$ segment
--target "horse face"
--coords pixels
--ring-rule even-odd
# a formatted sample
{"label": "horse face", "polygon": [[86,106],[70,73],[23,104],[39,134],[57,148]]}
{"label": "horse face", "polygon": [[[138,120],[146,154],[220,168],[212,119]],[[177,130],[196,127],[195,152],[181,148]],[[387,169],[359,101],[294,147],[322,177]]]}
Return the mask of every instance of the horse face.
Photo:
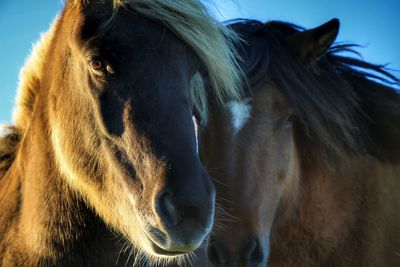
{"label": "horse face", "polygon": [[[286,100],[272,84],[268,84],[261,88],[255,90],[253,97],[241,103],[229,103],[232,122],[228,122],[226,117],[220,114],[210,119],[210,130],[206,132],[204,137],[206,165],[215,181],[217,192],[217,203],[221,204],[225,210],[222,214],[221,222],[216,216],[215,228],[210,238],[208,255],[211,266],[265,266],[268,260],[270,244],[270,238],[273,233],[273,226],[283,217],[281,213],[290,202],[292,195],[296,191],[298,172],[299,168],[293,132],[293,119],[292,112]],[[215,151],[217,143],[221,150]]]}
{"label": "horse face", "polygon": [[68,101],[68,105],[54,104],[53,125],[53,141],[70,185],[79,191],[105,222],[128,238],[135,246],[156,257],[181,255],[192,251],[199,246],[211,229],[213,218],[215,193],[210,179],[198,159],[195,130],[189,97],[190,82],[200,63],[195,54],[178,38],[168,30],[160,25],[121,7],[111,20],[111,4],[91,3],[83,7],[66,9],[61,21],[69,25],[66,39],[57,41],[57,48],[68,51],[63,60],[67,66],[58,88],[63,88],[54,93],[56,101]]}

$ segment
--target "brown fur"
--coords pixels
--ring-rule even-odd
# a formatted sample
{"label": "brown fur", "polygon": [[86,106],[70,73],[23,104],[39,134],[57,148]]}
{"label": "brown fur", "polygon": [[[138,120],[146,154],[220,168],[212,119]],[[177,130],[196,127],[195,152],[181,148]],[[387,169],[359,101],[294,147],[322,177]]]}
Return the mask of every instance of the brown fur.
{"label": "brown fur", "polygon": [[[371,157],[351,157],[334,169],[327,165],[323,159],[314,158],[308,163],[297,162],[301,137],[297,137],[292,152],[277,148],[279,133],[272,130],[275,121],[281,123],[288,115],[283,109],[273,110],[271,101],[276,101],[280,93],[272,86],[266,85],[254,92],[252,104],[254,109],[250,120],[237,136],[231,134],[230,118],[223,113],[213,111],[209,125],[204,137],[206,166],[214,180],[217,190],[217,201],[229,214],[228,218],[217,220],[213,235],[223,241],[229,250],[232,259],[231,266],[244,266],[241,257],[244,243],[253,236],[270,238],[271,246],[271,254],[268,266],[397,266],[400,262],[400,227],[400,217],[398,213],[400,198],[398,191],[400,187],[400,164],[390,164],[381,162]],[[290,159],[282,153],[291,153]],[[308,160],[303,157],[302,162]]]}
{"label": "brown fur", "polygon": [[[237,27],[246,43],[243,50],[249,83],[253,86],[246,96],[252,108],[251,117],[237,134],[233,129],[229,112],[214,106],[202,139],[204,160],[217,189],[217,201],[230,216],[217,221],[210,239],[208,255],[212,266],[271,266],[275,267],[346,266],[400,266],[400,193],[400,152],[399,148],[400,96],[394,89],[367,79],[379,73],[395,82],[396,78],[386,74],[381,67],[357,60],[336,56],[334,52],[328,52],[320,58],[305,64],[292,49],[287,36],[300,31],[292,25],[278,22],[264,24],[252,21],[243,21]],[[367,74],[352,67],[364,68],[373,74]],[[355,106],[346,106],[355,100]]]}

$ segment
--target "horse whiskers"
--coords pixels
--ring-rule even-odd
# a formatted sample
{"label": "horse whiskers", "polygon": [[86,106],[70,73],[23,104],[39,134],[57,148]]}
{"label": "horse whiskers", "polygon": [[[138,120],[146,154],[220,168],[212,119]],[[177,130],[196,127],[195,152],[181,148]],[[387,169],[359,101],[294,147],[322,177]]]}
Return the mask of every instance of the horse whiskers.
{"label": "horse whiskers", "polygon": [[118,264],[120,257],[122,253],[126,253],[126,252],[130,246],[130,244],[128,240],[127,240],[119,233],[116,231],[112,230],[110,231],[113,236],[111,239],[116,241],[115,243],[118,245],[120,245],[121,242],[123,242],[123,246],[122,244],[120,251],[118,253],[117,258],[115,264],[116,265]]}
{"label": "horse whiskers", "polygon": [[221,231],[229,230],[228,229],[227,225],[230,225],[231,223],[240,221],[240,219],[227,212],[226,210],[219,205],[218,206],[218,201],[215,208],[215,219],[214,230]]}
{"label": "horse whiskers", "polygon": [[[199,247],[201,249],[207,249],[209,240],[210,239],[210,235],[208,235],[203,241]],[[194,256],[197,257],[196,253]]]}
{"label": "horse whiskers", "polygon": [[222,171],[220,170],[228,169],[229,171],[229,166],[222,166],[218,167],[207,167],[207,170],[210,175],[214,172],[216,173],[220,173]]}
{"label": "horse whiskers", "polygon": [[[127,266],[130,259],[130,258],[134,252],[134,250],[131,246],[130,251],[130,252],[127,258],[125,265],[125,267]],[[136,264],[132,265],[135,266],[135,265]],[[136,261],[136,256],[135,259]]]}
{"label": "horse whiskers", "polygon": [[125,240],[125,244],[122,245],[122,246],[119,252],[118,253],[117,258],[115,264],[116,266],[118,264],[120,257],[124,250],[125,245],[126,245],[126,241]]}
{"label": "horse whiskers", "polygon": [[138,265],[134,264],[133,265],[134,267],[137,266],[146,266],[148,262],[147,259],[147,257],[142,253],[137,252],[135,256],[135,259],[138,259]]}
{"label": "horse whiskers", "polygon": [[[185,255],[185,260],[188,264],[189,266],[193,266],[194,261],[195,263],[196,254],[195,256],[194,252],[192,252]],[[202,244],[201,243],[200,248],[203,248],[201,247],[205,245]]]}
{"label": "horse whiskers", "polygon": [[132,248],[128,240],[125,240],[125,241],[118,254],[117,261],[116,259],[116,264],[118,264],[119,259],[122,253],[125,254],[129,248],[133,249]]}
{"label": "horse whiskers", "polygon": [[[187,266],[192,266],[195,261],[196,254],[194,252],[188,253],[184,255],[175,257],[171,257],[161,258],[151,255],[145,253],[134,249],[132,246],[126,262],[126,267],[132,256],[133,258],[133,267],[142,267],[154,266],[161,267],[165,266],[166,267],[172,265],[170,264],[175,264],[182,267]],[[204,244],[201,245],[204,246]]]}
{"label": "horse whiskers", "polygon": [[213,231],[218,232],[223,232],[229,230],[229,226],[228,228],[227,223],[226,225],[219,223],[218,223],[214,225]]}
{"label": "horse whiskers", "polygon": [[[233,221],[240,221],[240,218],[237,217],[231,214],[224,208],[217,203],[219,202],[217,202],[215,210],[216,214],[216,218],[219,219],[223,219]],[[219,217],[220,216],[222,217]]]}
{"label": "horse whiskers", "polygon": [[222,202],[230,204],[234,204],[234,201],[230,200],[219,195],[217,197],[217,202]]}
{"label": "horse whiskers", "polygon": [[[211,177],[213,180],[213,182],[228,188],[231,186],[227,184],[222,182],[222,181],[219,180],[212,176]],[[210,175],[210,172],[209,173]]]}
{"label": "horse whiskers", "polygon": [[133,267],[137,266],[141,266],[142,256],[141,257],[140,253],[136,252],[135,251],[134,260],[132,264]]}

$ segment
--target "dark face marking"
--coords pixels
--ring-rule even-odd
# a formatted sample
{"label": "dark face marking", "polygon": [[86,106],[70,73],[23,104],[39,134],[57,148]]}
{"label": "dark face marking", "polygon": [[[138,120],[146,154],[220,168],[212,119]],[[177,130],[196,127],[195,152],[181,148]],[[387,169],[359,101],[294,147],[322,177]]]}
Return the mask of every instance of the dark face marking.
{"label": "dark face marking", "polygon": [[87,85],[74,88],[80,96],[85,96],[90,99],[87,117],[92,118],[95,122],[90,131],[100,135],[98,149],[103,158],[100,166],[106,158],[109,175],[120,177],[129,185],[129,201],[133,203],[137,222],[124,222],[143,226],[140,233],[136,229],[135,236],[130,238],[140,240],[147,252],[157,255],[178,255],[193,251],[210,231],[213,219],[215,193],[211,181],[198,158],[196,137],[189,94],[191,80],[200,67],[200,61],[194,52],[181,40],[169,30],[160,24],[125,8],[119,8],[113,16],[109,4],[103,3],[91,2],[81,9],[82,22],[76,23],[73,33],[75,37],[71,50],[80,60],[80,65],[74,63],[73,77],[87,81]]}

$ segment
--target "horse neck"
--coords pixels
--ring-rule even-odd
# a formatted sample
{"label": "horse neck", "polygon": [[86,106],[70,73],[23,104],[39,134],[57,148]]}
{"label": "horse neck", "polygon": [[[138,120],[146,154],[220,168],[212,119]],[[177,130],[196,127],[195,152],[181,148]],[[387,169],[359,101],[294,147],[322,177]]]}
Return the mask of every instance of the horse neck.
{"label": "horse neck", "polygon": [[[75,250],[80,250],[80,256],[84,256],[86,252],[90,253],[91,249],[102,247],[102,254],[107,249],[111,250],[114,256],[118,253],[117,248],[110,244],[114,236],[101,221],[68,186],[57,168],[54,158],[49,136],[46,114],[44,110],[38,114],[34,114],[29,130],[25,133],[16,158],[9,170],[0,182],[0,261],[13,265],[36,265],[38,261],[42,262],[48,260],[52,262],[57,260],[67,261],[71,259],[65,259],[67,254],[76,255]],[[29,264],[25,263],[28,258],[31,262]],[[105,255],[98,255],[97,260]],[[81,247],[84,243],[86,248]],[[91,251],[95,254],[100,252]]]}
{"label": "horse neck", "polygon": [[[375,249],[374,245],[379,247],[378,242],[388,240],[391,234],[398,233],[396,239],[400,238],[400,232],[396,229],[400,222],[397,214],[400,197],[397,192],[400,187],[400,165],[381,162],[377,159],[369,156],[349,156],[348,160],[334,167],[330,167],[318,161],[302,166],[302,173],[297,201],[289,217],[278,226],[273,243],[273,250],[280,252],[271,256],[271,266],[281,266],[282,258],[278,255],[293,255],[284,259],[286,266],[321,266],[328,258],[337,260],[336,264],[329,266],[339,266],[346,265],[340,260],[351,261],[354,266],[363,266],[368,257],[367,253]],[[391,226],[387,228],[387,221],[391,221]],[[390,184],[391,188],[386,187]],[[381,255],[377,258],[385,256]]]}

